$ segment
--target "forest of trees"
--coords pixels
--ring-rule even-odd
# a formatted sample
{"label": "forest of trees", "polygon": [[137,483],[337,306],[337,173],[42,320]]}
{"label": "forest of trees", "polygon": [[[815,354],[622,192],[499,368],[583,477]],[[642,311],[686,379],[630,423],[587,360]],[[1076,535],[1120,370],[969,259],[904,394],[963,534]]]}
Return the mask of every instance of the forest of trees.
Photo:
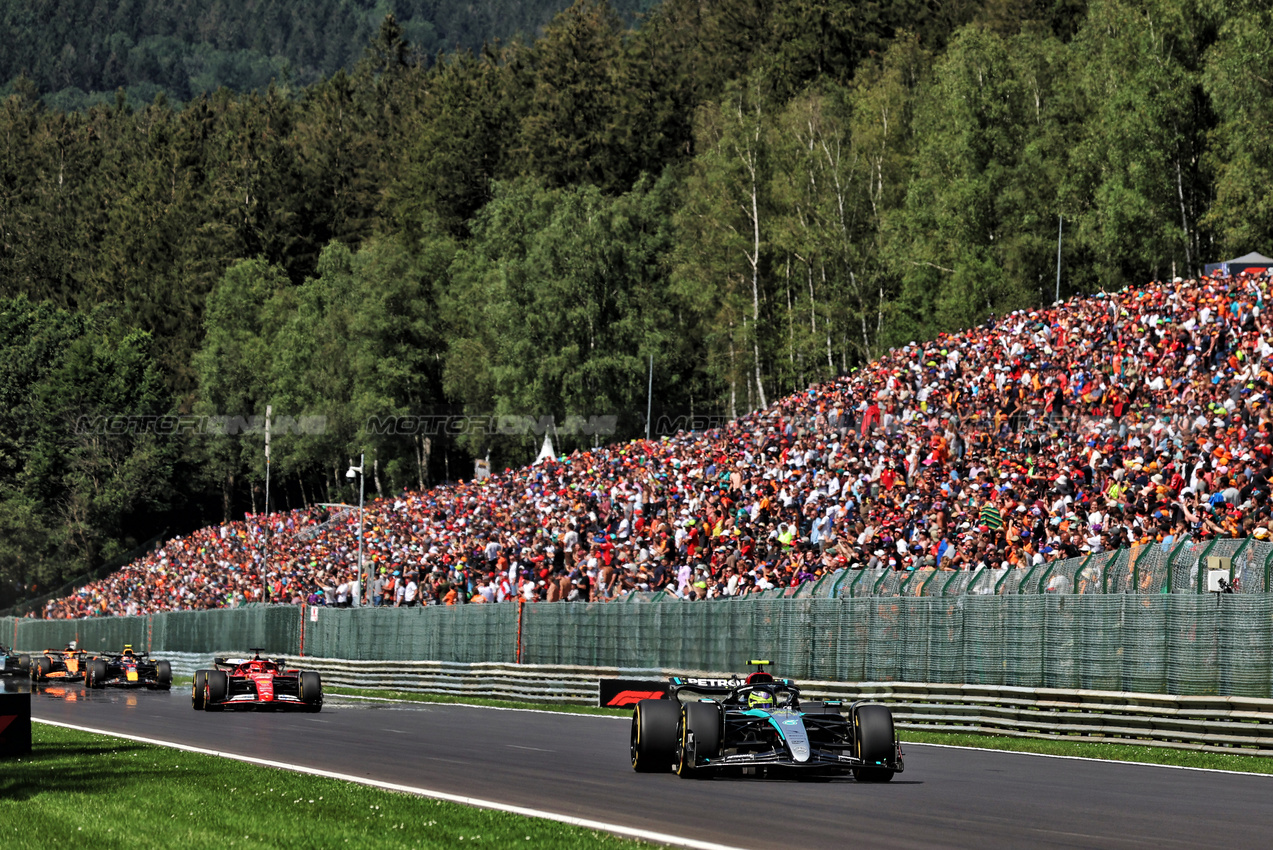
{"label": "forest of trees", "polygon": [[617,417],[614,434],[564,429],[558,449],[644,434],[648,367],[653,357],[655,414],[736,415],[863,363],[889,347],[1054,299],[1058,222],[1064,226],[1061,297],[1201,271],[1202,263],[1273,246],[1273,49],[1273,12],[1256,0],[904,0],[855,3],[664,0],[634,27],[601,0],[577,0],[533,40],[440,55],[416,49],[394,16],[383,19],[355,64],[310,83],[195,92],[178,108],[162,93],[138,109],[125,98],[77,112],[46,103],[47,84],[18,77],[0,107],[0,389],[7,400],[0,442],[0,600],[79,573],[166,529],[177,531],[264,508],[262,435],[105,426],[119,417],[275,415],[321,417],[322,433],[283,432],[273,440],[272,507],[352,499],[341,470],[365,450],[373,493],[467,477],[488,452],[496,468],[532,460],[543,434],[381,428],[385,417]]}
{"label": "forest of trees", "polygon": [[[223,0],[0,0],[0,87],[0,94],[8,94],[19,75],[35,83],[47,106],[66,111],[114,103],[116,90],[123,90],[129,106],[144,107],[161,90],[173,105],[224,87],[238,92],[263,91],[273,82],[295,91],[355,65],[387,15],[393,15],[413,48],[426,58],[442,52],[477,51],[490,41],[535,37],[557,12],[568,6],[568,0],[486,0],[482,2],[450,3],[431,0]],[[629,22],[648,9],[654,0],[614,0],[612,4]]]}

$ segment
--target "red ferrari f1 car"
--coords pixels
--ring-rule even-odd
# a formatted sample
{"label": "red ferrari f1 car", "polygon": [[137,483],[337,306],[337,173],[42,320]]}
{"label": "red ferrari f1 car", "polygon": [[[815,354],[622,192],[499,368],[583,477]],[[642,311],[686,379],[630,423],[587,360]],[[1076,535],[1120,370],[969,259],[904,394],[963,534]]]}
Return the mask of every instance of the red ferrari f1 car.
{"label": "red ferrari f1 car", "polygon": [[247,709],[321,711],[323,700],[321,678],[318,672],[287,668],[285,662],[260,657],[261,650],[253,648],[251,659],[234,659],[218,658],[214,659],[215,669],[196,670],[192,691],[192,705],[195,710],[216,711],[227,709]]}

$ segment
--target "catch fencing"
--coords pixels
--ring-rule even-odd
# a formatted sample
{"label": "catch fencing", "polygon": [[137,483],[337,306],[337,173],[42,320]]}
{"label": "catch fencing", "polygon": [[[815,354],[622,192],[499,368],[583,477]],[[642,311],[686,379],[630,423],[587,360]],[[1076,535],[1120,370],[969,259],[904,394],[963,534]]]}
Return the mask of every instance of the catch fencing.
{"label": "catch fencing", "polygon": [[782,674],[801,680],[832,682],[909,682],[1264,698],[1273,697],[1273,594],[1049,594],[766,598],[654,604],[536,603],[388,609],[334,609],[277,605],[132,617],[67,620],[0,619],[0,641],[28,651],[61,646],[74,639],[87,650],[120,649],[125,643],[157,653],[212,653],[261,647],[267,654],[364,660],[563,665],[630,669],[745,670],[751,658],[767,657]]}
{"label": "catch fencing", "polygon": [[[974,571],[944,571],[930,568],[908,571],[888,569],[840,570],[798,587],[772,589],[758,595],[763,597],[802,598],[924,597],[1038,595],[1181,594],[1205,595],[1208,567],[1221,569],[1235,594],[1262,594],[1273,588],[1273,542],[1252,538],[1197,541],[1187,537],[1165,548],[1160,544],[1134,546],[1021,568],[984,568]],[[630,602],[662,602],[676,599],[667,593],[634,595]]]}

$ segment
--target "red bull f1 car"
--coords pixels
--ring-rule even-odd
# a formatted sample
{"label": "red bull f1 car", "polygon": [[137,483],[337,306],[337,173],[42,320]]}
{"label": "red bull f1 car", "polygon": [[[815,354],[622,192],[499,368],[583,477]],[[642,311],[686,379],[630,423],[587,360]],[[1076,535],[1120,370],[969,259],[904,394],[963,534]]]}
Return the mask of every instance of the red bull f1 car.
{"label": "red bull f1 car", "polygon": [[644,699],[634,707],[630,746],[632,767],[639,772],[662,772],[672,770],[685,779],[733,776],[827,778],[851,773],[860,782],[887,782],[904,769],[903,756],[889,707],[874,702],[801,701],[799,689],[791,680],[776,678],[762,669],[768,661],[752,661],[759,668],[745,678],[722,679],[671,678],[668,699]]}
{"label": "red bull f1 car", "polygon": [[195,710],[215,711],[242,709],[293,710],[319,712],[323,703],[322,682],[318,672],[287,668],[284,661],[259,657],[261,649],[253,649],[254,656],[249,659],[214,659],[215,669],[196,670],[192,690],[192,705]]}
{"label": "red bull f1 car", "polygon": [[108,686],[131,687],[141,687],[164,690],[171,689],[172,671],[169,661],[151,659],[148,653],[137,653],[127,644],[121,652],[101,653],[86,662],[85,683],[91,689],[100,689]]}
{"label": "red bull f1 car", "polygon": [[78,648],[73,641],[65,650],[46,649],[43,654],[30,658],[30,676],[33,683],[80,681],[84,679],[87,654]]}

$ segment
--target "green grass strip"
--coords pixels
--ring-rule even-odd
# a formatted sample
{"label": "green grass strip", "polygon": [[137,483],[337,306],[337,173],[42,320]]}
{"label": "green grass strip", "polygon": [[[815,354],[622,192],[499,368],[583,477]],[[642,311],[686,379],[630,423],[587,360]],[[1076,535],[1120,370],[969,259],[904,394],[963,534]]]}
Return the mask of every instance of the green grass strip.
{"label": "green grass strip", "polygon": [[359,848],[450,847],[596,848],[600,850],[649,846],[632,840],[571,825],[483,809],[222,758],[34,723],[32,756],[0,761],[0,846],[7,848],[89,847],[98,848],[301,848],[350,846]]}

